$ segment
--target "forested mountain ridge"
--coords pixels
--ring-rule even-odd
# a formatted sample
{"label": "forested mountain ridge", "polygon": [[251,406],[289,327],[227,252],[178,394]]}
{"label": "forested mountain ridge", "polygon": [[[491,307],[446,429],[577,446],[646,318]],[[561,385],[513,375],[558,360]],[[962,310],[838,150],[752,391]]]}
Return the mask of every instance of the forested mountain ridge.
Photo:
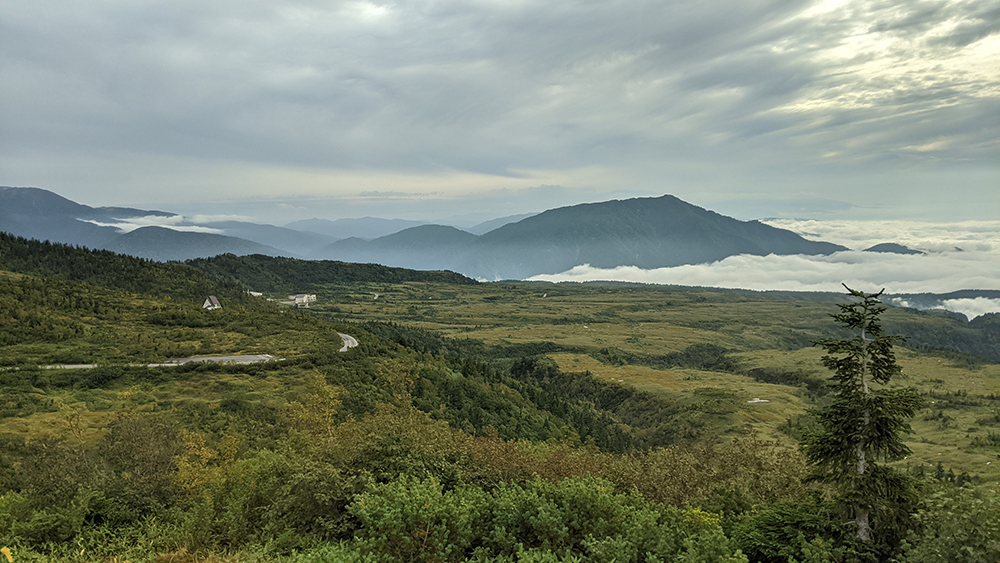
{"label": "forested mountain ridge", "polygon": [[252,290],[271,293],[315,291],[318,286],[331,283],[369,282],[374,283],[436,282],[462,285],[479,283],[474,280],[453,272],[413,270],[402,268],[394,268],[373,264],[358,264],[335,261],[311,261],[259,255],[241,256],[226,254],[209,258],[189,260],[186,264],[218,279],[240,284]]}
{"label": "forested mountain ridge", "polygon": [[163,263],[120,254],[105,250],[92,250],[59,243],[43,242],[0,232],[0,270],[87,283],[113,289],[190,300],[204,299],[210,293],[231,300],[244,301],[246,297],[238,285],[222,283],[214,278],[186,265],[175,263]]}

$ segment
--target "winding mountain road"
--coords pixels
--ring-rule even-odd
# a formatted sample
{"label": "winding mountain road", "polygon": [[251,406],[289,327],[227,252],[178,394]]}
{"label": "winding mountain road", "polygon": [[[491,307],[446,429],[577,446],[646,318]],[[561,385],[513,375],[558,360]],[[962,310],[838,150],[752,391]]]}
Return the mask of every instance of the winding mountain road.
{"label": "winding mountain road", "polygon": [[[194,362],[208,362],[229,365],[245,365],[273,361],[280,361],[282,360],[267,354],[253,355],[207,356],[174,359],[161,363],[144,364],[148,367],[172,367]],[[97,367],[97,364],[60,364],[39,366],[43,369],[91,369]],[[345,352],[350,349],[359,346],[358,340],[350,335],[337,332],[343,341],[343,345],[337,352]],[[17,370],[16,366],[6,368],[0,368],[0,371]]]}
{"label": "winding mountain road", "polygon": [[360,343],[354,337],[343,333],[338,333],[342,339],[344,344],[338,351],[341,352],[345,352],[351,348],[357,347]]}

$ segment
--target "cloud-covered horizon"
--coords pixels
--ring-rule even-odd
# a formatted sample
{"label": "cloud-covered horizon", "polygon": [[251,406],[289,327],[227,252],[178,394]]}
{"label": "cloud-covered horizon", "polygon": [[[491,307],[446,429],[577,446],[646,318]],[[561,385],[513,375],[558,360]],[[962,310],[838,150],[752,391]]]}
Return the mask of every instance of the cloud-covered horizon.
{"label": "cloud-covered horizon", "polygon": [[[884,288],[887,293],[948,293],[965,289],[1000,290],[1000,252],[957,252],[914,255],[885,254],[857,251],[844,251],[827,256],[779,255],[758,256],[746,255],[732,256],[714,263],[652,269],[624,266],[609,269],[595,268],[585,264],[559,274],[533,276],[530,280],[560,282],[617,281],[653,284],[710,287],[764,291],[843,292],[842,284],[867,292],[876,292]],[[946,309],[960,311],[1000,312],[1000,299],[967,303],[963,300],[955,300]]]}
{"label": "cloud-covered horizon", "polygon": [[837,199],[851,202],[855,211],[875,205],[879,214],[987,217],[1000,176],[1000,112],[995,111],[1000,94],[1000,9],[990,0],[926,0],[904,3],[882,0],[642,1],[627,3],[438,0],[397,3],[364,0],[208,3],[193,0],[85,3],[55,0],[43,3],[6,3],[0,10],[0,75],[4,81],[0,184],[37,186],[96,203],[195,201],[283,196],[334,197],[367,193],[467,194],[552,184],[601,191],[626,188],[647,195],[671,194],[705,203],[744,198]]}
{"label": "cloud-covered horizon", "polygon": [[927,252],[950,252],[959,249],[963,251],[987,251],[1000,250],[1000,220],[974,220],[947,222],[933,221],[871,220],[864,221],[828,219],[824,220],[772,219],[763,221],[771,226],[792,231],[810,240],[819,240],[836,243],[855,250],[862,250],[881,243],[897,243],[912,249]]}
{"label": "cloud-covered horizon", "polygon": [[[854,249],[825,256],[791,255],[787,256],[771,255],[765,256],[737,255],[712,263],[645,270],[631,266],[603,269],[582,265],[560,274],[536,276],[531,279],[549,281],[615,281],[757,290],[843,292],[842,284],[871,293],[884,289],[890,294],[945,293],[968,289],[979,290],[1000,290],[1000,221],[970,221],[951,223],[888,221],[855,221],[775,220],[768,222],[774,226],[792,230],[803,236],[842,244]],[[1000,299],[951,299],[941,303],[942,307],[965,314],[971,318],[989,312],[1000,312]],[[881,242],[896,242],[927,252],[919,255],[866,252],[860,250]]]}

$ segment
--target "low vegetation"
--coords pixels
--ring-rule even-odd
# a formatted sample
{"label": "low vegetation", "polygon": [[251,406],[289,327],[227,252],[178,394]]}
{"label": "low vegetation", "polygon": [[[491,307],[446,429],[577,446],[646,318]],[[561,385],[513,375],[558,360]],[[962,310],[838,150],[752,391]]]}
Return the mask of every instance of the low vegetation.
{"label": "low vegetation", "polygon": [[[620,285],[483,284],[384,280],[316,283],[317,309],[297,310],[246,295],[236,279],[218,279],[187,265],[155,263],[5,237],[0,265],[0,543],[15,561],[118,562],[549,561],[931,561],[986,561],[1000,559],[999,443],[1000,367],[981,357],[899,347],[896,386],[916,388],[925,404],[912,420],[911,455],[891,465],[914,481],[915,503],[902,519],[873,526],[872,542],[860,541],[842,510],[836,484],[809,480],[810,464],[795,443],[814,423],[808,408],[830,404],[833,389],[810,340],[851,337],[827,317],[845,297],[758,294]],[[240,366],[207,364],[147,368],[146,363],[188,354],[271,353],[282,361]],[[227,296],[220,311],[201,310],[207,292]],[[356,336],[361,345],[341,354],[339,331]],[[919,317],[918,322],[944,331],[953,319]],[[45,369],[50,364],[97,363],[90,369]],[[907,311],[888,310],[885,318],[908,320]],[[100,264],[121,262],[120,277]],[[138,290],[129,276],[146,279]]]}

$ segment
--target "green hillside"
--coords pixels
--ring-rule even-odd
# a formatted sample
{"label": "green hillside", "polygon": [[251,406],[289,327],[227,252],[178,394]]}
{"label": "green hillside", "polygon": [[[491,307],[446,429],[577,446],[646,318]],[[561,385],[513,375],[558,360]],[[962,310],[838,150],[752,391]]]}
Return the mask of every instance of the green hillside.
{"label": "green hillside", "polygon": [[[826,316],[841,296],[773,294],[623,285],[477,284],[451,278],[420,280],[423,273],[338,266],[371,279],[312,278],[309,271],[272,278],[275,297],[302,283],[320,296],[314,309],[300,310],[245,295],[247,280],[228,274],[7,237],[0,258],[0,545],[10,548],[14,561],[719,561],[925,561],[933,553],[996,557],[1000,548],[997,458],[1000,453],[1000,366],[978,356],[919,348],[898,350],[906,384],[916,386],[928,403],[913,421],[912,456],[897,466],[919,486],[921,500],[893,521],[876,519],[874,545],[856,544],[830,489],[807,481],[808,468],[794,441],[809,424],[807,409],[828,400],[812,338],[845,336]],[[973,341],[979,328],[903,310],[890,310],[886,322]],[[274,355],[282,360],[241,366],[194,362],[176,367],[147,367],[172,356],[256,353]],[[207,289],[222,298],[222,310],[200,308]],[[48,369],[39,366],[72,363],[98,364],[90,369]],[[340,333],[352,334],[361,344],[342,353]],[[252,274],[282,273],[269,262]]]}
{"label": "green hillside", "polygon": [[323,284],[334,283],[379,282],[383,283],[434,282],[450,284],[468,285],[478,283],[462,275],[447,271],[422,271],[388,267],[375,264],[357,264],[334,261],[310,261],[261,255],[239,256],[225,254],[210,258],[189,260],[187,264],[220,280],[243,285],[256,291],[280,294],[299,291],[314,291]]}

